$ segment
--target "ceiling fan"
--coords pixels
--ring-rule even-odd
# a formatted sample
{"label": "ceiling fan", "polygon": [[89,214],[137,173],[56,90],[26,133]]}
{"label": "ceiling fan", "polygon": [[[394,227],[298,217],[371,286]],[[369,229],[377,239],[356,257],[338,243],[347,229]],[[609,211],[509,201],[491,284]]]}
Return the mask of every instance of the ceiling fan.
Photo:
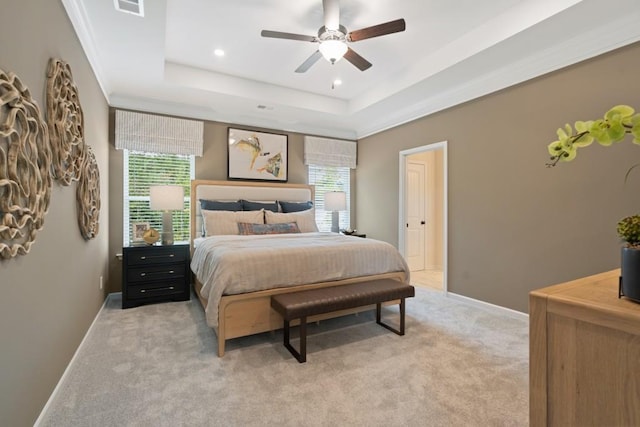
{"label": "ceiling fan", "polygon": [[339,0],[323,0],[324,25],[318,31],[318,36],[312,36],[266,30],[262,30],[261,37],[287,39],[319,43],[319,48],[296,69],[296,73],[304,73],[323,56],[332,64],[338,61],[343,57],[363,72],[373,65],[349,47],[347,43],[355,42],[366,39],[404,31],[406,27],[404,19],[400,19],[349,32],[339,22],[340,15]]}

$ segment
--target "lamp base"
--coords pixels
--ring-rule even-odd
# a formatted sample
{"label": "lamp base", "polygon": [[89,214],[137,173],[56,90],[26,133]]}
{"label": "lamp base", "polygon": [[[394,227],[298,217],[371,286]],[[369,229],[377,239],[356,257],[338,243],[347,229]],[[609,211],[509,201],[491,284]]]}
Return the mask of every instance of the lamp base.
{"label": "lamp base", "polygon": [[339,211],[333,211],[332,214],[332,223],[331,232],[338,233],[339,231]]}
{"label": "lamp base", "polygon": [[162,245],[173,245],[174,243],[173,227],[172,222],[172,211],[163,211],[162,218]]}

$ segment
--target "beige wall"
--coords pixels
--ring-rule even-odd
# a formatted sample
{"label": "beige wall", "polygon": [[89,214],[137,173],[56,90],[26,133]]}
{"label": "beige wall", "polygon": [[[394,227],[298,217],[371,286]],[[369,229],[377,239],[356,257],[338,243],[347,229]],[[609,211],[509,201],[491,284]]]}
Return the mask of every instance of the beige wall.
{"label": "beige wall", "polygon": [[552,169],[544,168],[548,157],[546,146],[556,138],[555,130],[564,123],[601,117],[607,109],[616,104],[625,103],[640,109],[640,44],[636,43],[605,55],[372,136],[359,141],[357,188],[358,227],[370,236],[398,244],[398,151],[448,140],[449,213],[448,218],[448,291],[527,313],[528,292],[536,288],[619,267],[619,243],[615,230],[617,221],[622,217],[640,211],[640,174],[635,174],[627,186],[623,185],[625,171],[640,160],[640,148],[627,141],[613,147],[594,146],[582,149],[575,161]]}
{"label": "beige wall", "polygon": [[108,226],[107,217],[108,208],[107,185],[109,179],[107,141],[107,105],[60,1],[47,0],[3,1],[0,19],[0,69],[15,72],[29,88],[44,114],[46,66],[50,57],[59,57],[70,64],[84,113],[86,142],[93,148],[101,175],[102,208],[100,214],[100,229],[98,237],[86,243],[80,235],[76,214],[75,183],[67,187],[53,182],[50,206],[43,230],[39,232],[29,254],[0,262],[0,343],[0,426],[28,426],[35,421],[104,300],[104,291],[99,291],[99,277],[108,275],[106,267]]}

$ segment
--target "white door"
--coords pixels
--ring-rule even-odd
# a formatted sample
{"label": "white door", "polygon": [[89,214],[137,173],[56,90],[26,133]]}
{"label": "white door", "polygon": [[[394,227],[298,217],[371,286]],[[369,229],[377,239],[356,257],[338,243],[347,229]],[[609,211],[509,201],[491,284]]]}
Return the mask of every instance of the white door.
{"label": "white door", "polygon": [[408,265],[411,271],[415,271],[424,270],[425,266],[425,164],[408,161],[406,171],[406,218],[405,237],[406,247],[405,254]]}

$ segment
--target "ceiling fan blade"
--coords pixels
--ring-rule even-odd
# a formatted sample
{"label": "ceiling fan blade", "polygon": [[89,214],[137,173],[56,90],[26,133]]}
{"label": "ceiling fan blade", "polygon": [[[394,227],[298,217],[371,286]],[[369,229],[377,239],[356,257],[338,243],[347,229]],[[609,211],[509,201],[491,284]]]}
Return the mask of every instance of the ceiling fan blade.
{"label": "ceiling fan blade", "polygon": [[276,31],[262,30],[260,35],[263,37],[275,38],[297,40],[301,41],[316,42],[318,37],[282,32]]}
{"label": "ceiling fan blade", "polygon": [[348,34],[347,37],[349,41],[354,42],[384,35],[404,31],[406,28],[405,19],[399,19],[385,23],[353,31]]}
{"label": "ceiling fan blade", "polygon": [[339,0],[323,0],[323,4],[324,24],[325,28],[329,30],[338,30],[339,28],[340,11],[339,8]]}
{"label": "ceiling fan blade", "polygon": [[365,59],[350,48],[346,52],[343,57],[352,64],[362,71],[366,70],[373,65]]}
{"label": "ceiling fan blade", "polygon": [[301,64],[295,71],[297,73],[304,73],[322,57],[322,56],[321,52],[318,50],[314,53]]}

